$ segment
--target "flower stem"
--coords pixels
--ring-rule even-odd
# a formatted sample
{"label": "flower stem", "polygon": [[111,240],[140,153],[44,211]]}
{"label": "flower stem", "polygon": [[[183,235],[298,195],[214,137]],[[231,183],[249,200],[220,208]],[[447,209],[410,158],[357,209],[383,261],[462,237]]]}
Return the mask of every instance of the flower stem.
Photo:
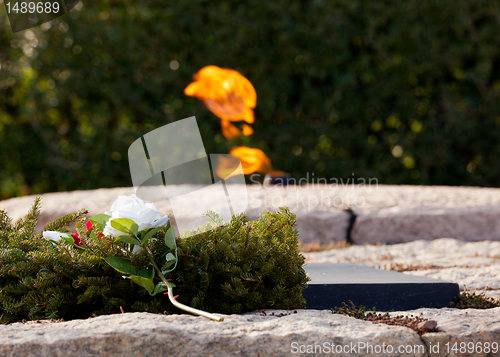
{"label": "flower stem", "polygon": [[162,284],[163,287],[167,287],[168,292],[168,296],[171,303],[178,308],[196,315],[202,316],[216,321],[224,321],[224,318],[215,315],[204,311],[193,308],[178,302],[173,296],[173,292],[172,287],[168,284]]}
{"label": "flower stem", "polygon": [[166,283],[167,281],[166,279],[159,268],[154,259],[153,254],[149,248],[150,247],[145,247],[145,248],[148,253],[149,258],[150,260],[160,277],[163,282]]}
{"label": "flower stem", "polygon": [[167,288],[168,292],[168,296],[171,303],[178,308],[190,313],[208,318],[217,321],[222,321],[225,319],[223,318],[207,312],[190,307],[179,302],[175,300],[173,292],[171,285],[167,280],[159,268],[154,260],[153,255],[149,247],[145,247],[148,253],[148,255],[151,261],[159,276],[163,282],[162,287]]}

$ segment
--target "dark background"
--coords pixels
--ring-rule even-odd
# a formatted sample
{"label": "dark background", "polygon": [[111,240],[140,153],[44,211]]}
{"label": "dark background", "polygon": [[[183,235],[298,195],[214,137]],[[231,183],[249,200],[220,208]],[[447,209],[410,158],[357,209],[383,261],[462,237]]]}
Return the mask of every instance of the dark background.
{"label": "dark background", "polygon": [[[0,8],[0,198],[45,192],[131,185],[127,156],[128,146],[143,133],[179,119],[196,115],[208,153],[227,153],[233,146],[242,145],[260,148],[270,157],[275,168],[288,172],[298,179],[314,173],[316,178],[377,178],[379,183],[392,184],[499,186],[500,132],[500,3],[489,0],[326,1],[227,1],[103,0],[98,2],[84,1],[68,14],[36,28],[12,34],[3,4]],[[254,135],[229,141],[221,135],[220,121],[196,99],[182,94],[194,74],[207,64],[238,70],[253,83],[257,93]],[[170,68],[172,60],[180,63],[177,71]]]}

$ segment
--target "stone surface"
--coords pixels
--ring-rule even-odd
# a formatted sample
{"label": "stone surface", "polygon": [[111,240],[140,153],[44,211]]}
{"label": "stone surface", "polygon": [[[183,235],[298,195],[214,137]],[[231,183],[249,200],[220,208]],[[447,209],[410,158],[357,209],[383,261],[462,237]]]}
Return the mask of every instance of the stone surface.
{"label": "stone surface", "polygon": [[484,290],[480,292],[483,292],[485,296],[490,297],[495,299],[500,300],[500,290]]}
{"label": "stone surface", "polygon": [[360,194],[366,196],[366,205],[353,208],[358,216],[352,234],[353,241],[357,243],[397,243],[418,240],[431,240],[444,237],[450,237],[467,241],[500,240],[500,189],[493,188],[427,186],[391,186],[379,185],[377,189],[369,191],[365,190]]}
{"label": "stone surface", "polygon": [[25,196],[0,201],[0,209],[6,211],[9,217],[15,221],[24,217],[32,206],[35,199],[39,195],[42,199],[42,207],[37,228],[40,232],[44,225],[66,214],[74,212],[85,207],[89,212],[89,216],[101,213],[110,209],[113,202],[119,195],[130,195],[134,193],[133,188],[104,188],[102,189],[83,191],[79,191],[59,192]]}
{"label": "stone surface", "polygon": [[[427,333],[422,336],[422,340],[426,343],[428,355],[434,357],[477,356],[500,356],[500,308],[483,310],[473,309],[458,310],[456,309],[422,309],[402,314],[398,312],[397,315],[420,315],[424,318],[437,321],[438,327],[442,332],[436,333]],[[496,352],[492,349],[486,354],[485,347],[488,343],[490,347],[496,345]],[[453,347],[458,348],[458,351],[454,351]],[[463,348],[462,352],[459,350]]]}
{"label": "stone surface", "polygon": [[[401,346],[419,346],[422,352],[426,350],[423,342],[415,332],[406,328],[373,323],[333,314],[329,311],[308,310],[286,311],[266,310],[267,317],[259,312],[240,315],[227,315],[223,323],[189,315],[176,315],[168,316],[145,313],[130,313],[97,317],[92,319],[57,323],[18,323],[0,326],[0,355],[4,357],[58,356],[63,357],[74,355],[79,357],[102,356],[115,357],[160,356],[263,356],[291,356],[294,345],[297,350],[302,346],[331,344],[347,346],[349,353],[351,344],[368,343],[375,345],[392,345],[395,349]],[[404,353],[399,356],[425,356],[425,352],[420,353]],[[357,356],[373,356],[373,353],[357,350]],[[348,356],[353,354],[341,353],[335,356]],[[285,314],[281,318],[270,314],[278,315]],[[390,354],[377,354],[381,356],[390,356]]]}
{"label": "stone surface", "polygon": [[487,288],[495,290],[485,290],[485,295],[500,298],[500,242],[493,241],[473,242],[465,242],[447,238],[430,241],[416,241],[407,243],[391,245],[380,245],[352,246],[347,248],[316,252],[304,253],[307,262],[312,263],[328,262],[333,263],[356,263],[384,269],[412,269],[403,273],[424,276],[450,281],[458,284],[462,291],[465,287],[469,290],[477,289],[482,290]]}
{"label": "stone surface", "polygon": [[342,307],[344,303],[351,301],[358,307],[362,305],[369,308],[375,307],[378,311],[405,310],[416,309],[420,307],[448,307],[450,302],[459,295],[459,288],[457,284],[422,276],[410,275],[392,271],[376,269],[363,265],[344,263],[307,263],[304,268],[311,280],[308,283],[308,287],[304,290],[303,295],[307,302],[306,308],[323,309]]}
{"label": "stone surface", "polygon": [[315,262],[350,263],[355,263],[378,267],[388,266],[397,264],[421,266],[430,268],[469,267],[481,267],[500,263],[500,242],[494,241],[472,242],[466,242],[450,238],[443,238],[430,241],[415,241],[406,243],[390,245],[356,245],[341,249],[335,249],[318,252],[303,253],[308,261]]}
{"label": "stone surface", "polygon": [[[304,242],[316,241],[326,245],[332,241],[340,241],[345,239],[349,215],[340,208],[332,207],[323,207],[319,209],[309,208],[308,201],[311,197],[309,190],[294,190],[293,194],[289,194],[292,190],[282,189],[266,189],[256,186],[248,186],[248,197],[249,207],[246,212],[251,219],[255,219],[265,210],[274,211],[284,206],[289,207],[297,216],[297,223],[300,234],[300,239]],[[85,207],[89,212],[89,216],[105,212],[110,209],[112,203],[120,195],[129,195],[135,192],[132,188],[114,188],[85,191],[77,191],[42,194],[42,209],[37,229],[41,231],[45,224],[65,214],[73,212]],[[15,220],[22,218],[30,208],[36,196],[24,196],[0,201],[0,209],[6,210],[9,216]],[[155,198],[160,196],[151,194],[152,202],[165,215],[173,212],[167,200]],[[189,206],[198,205],[201,198],[191,201],[186,200],[186,209],[175,213],[184,217],[191,217],[193,213],[189,210]],[[203,198],[209,202],[213,202],[212,210],[217,211],[219,201],[208,196]],[[185,185],[181,189],[189,190],[197,186]],[[159,192],[152,188],[151,191]]]}
{"label": "stone surface", "polygon": [[[498,356],[500,352],[486,354],[477,352],[477,347],[500,342],[500,308],[486,310],[422,309],[404,312],[395,312],[390,315],[414,315],[436,321],[440,333],[425,333],[421,337],[409,328],[368,322],[332,313],[328,310],[299,310],[294,311],[274,310],[258,311],[240,315],[225,315],[225,322],[217,322],[189,315],[158,315],[146,313],[128,313],[104,316],[90,319],[56,323],[38,323],[34,322],[0,325],[0,355],[4,357],[25,356],[64,357],[73,355],[85,357],[96,356],[120,357],[137,356],[283,356],[306,355],[366,356]],[[475,349],[473,353],[454,353],[451,349],[454,343],[472,343]],[[333,344],[346,349],[340,353],[331,353],[324,347]],[[377,353],[375,349],[384,347],[386,352]],[[301,347],[305,353],[296,353]],[[324,353],[306,353],[313,350]],[[389,353],[389,344],[394,352]],[[446,344],[450,342],[448,354]]]}
{"label": "stone surface", "polygon": [[460,268],[454,268],[425,270],[406,272],[407,274],[430,277],[449,281],[460,282],[462,290],[464,289],[464,285],[468,290],[480,289],[481,290],[489,288],[499,290],[500,288],[500,264],[484,267]]}
{"label": "stone surface", "polygon": [[[253,218],[265,210],[274,210],[282,206],[287,206],[297,215],[301,242],[317,242],[328,245],[332,241],[340,241],[345,239],[349,225],[349,215],[343,210],[350,207],[358,215],[351,234],[354,243],[396,243],[449,237],[467,241],[500,240],[500,189],[492,188],[460,187],[367,185],[363,187],[348,185],[327,185],[311,184],[304,186],[276,186],[248,185],[249,208],[247,212]],[[78,191],[42,194],[43,208],[39,230],[46,223],[65,214],[85,207],[93,214],[101,213],[109,209],[113,201],[121,194],[133,194],[133,188],[113,188],[85,191]],[[18,219],[24,216],[31,205],[35,196],[25,196],[16,198],[0,201],[0,209],[5,209],[13,219]],[[155,198],[157,207],[165,214],[170,213],[171,209],[166,201],[159,201]],[[178,214],[190,216],[191,211],[187,210]],[[217,200],[213,200],[215,210],[217,207]],[[200,202],[198,197],[194,203]],[[210,201],[211,197],[204,197]]]}

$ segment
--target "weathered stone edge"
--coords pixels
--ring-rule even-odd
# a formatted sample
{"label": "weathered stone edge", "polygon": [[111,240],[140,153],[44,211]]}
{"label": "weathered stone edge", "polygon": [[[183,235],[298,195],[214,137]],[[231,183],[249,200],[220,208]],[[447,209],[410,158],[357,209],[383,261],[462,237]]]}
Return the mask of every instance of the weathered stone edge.
{"label": "weathered stone edge", "polygon": [[[424,334],[421,339],[413,330],[405,327],[374,324],[341,315],[332,314],[329,310],[298,310],[296,314],[291,311],[266,310],[267,317],[259,312],[240,315],[225,315],[226,322],[220,323],[186,315],[174,315],[168,316],[143,313],[131,313],[104,316],[87,320],[77,320],[53,324],[24,324],[20,323],[0,326],[0,356],[93,356],[166,356],[287,356],[301,354],[292,352],[292,342],[297,346],[322,345],[327,342],[345,346],[366,342],[373,345],[414,346],[425,346],[425,353],[410,353],[398,354],[405,356],[454,356],[445,352],[444,343],[449,342],[499,342],[500,326],[476,331],[463,331],[456,333],[434,333]],[[482,319],[489,315],[498,321],[500,307],[488,313],[481,312]],[[429,353],[429,346],[439,343],[441,347],[440,353]],[[354,355],[363,356],[375,355],[358,350]],[[341,356],[353,355],[352,353],[334,354]],[[377,356],[395,355],[382,353]],[[472,313],[468,320],[475,318]],[[439,325],[440,318],[436,316]]]}

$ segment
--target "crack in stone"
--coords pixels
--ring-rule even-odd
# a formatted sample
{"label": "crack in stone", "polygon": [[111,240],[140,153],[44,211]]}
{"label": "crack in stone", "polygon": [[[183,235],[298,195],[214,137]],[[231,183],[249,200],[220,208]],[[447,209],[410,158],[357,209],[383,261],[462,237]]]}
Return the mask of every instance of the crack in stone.
{"label": "crack in stone", "polygon": [[346,231],[346,242],[350,244],[355,244],[353,241],[351,234],[353,228],[356,220],[357,216],[354,211],[350,208],[346,208],[348,209],[343,210],[349,214],[349,220],[348,222],[349,224]]}

